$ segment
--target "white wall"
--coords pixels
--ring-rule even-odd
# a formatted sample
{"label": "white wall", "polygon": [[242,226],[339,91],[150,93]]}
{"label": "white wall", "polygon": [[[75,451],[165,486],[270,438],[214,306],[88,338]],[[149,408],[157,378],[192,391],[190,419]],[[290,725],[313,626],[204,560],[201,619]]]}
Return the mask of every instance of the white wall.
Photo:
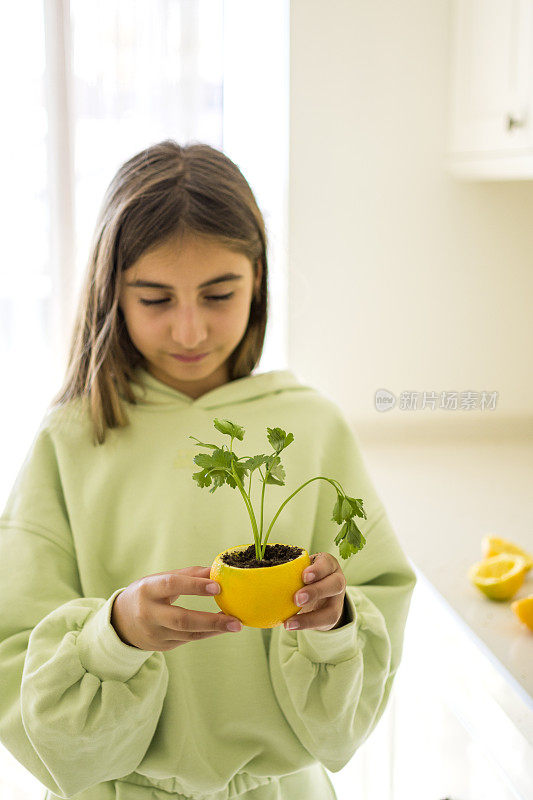
{"label": "white wall", "polygon": [[[287,368],[287,225],[289,102],[289,0],[224,0],[223,150],[240,168],[250,185],[265,221],[267,238],[269,302],[265,344],[255,373]],[[276,49],[276,58],[272,58],[273,42]],[[254,35],[254,31],[261,31],[261,37]]]}
{"label": "white wall", "polygon": [[[291,20],[289,236],[289,365],[297,374],[334,398],[359,429],[383,431],[434,426],[441,430],[478,421],[492,425],[533,425],[533,386],[531,347],[533,340],[533,181],[460,183],[444,172],[448,116],[450,4],[447,0],[404,0],[395,3],[382,0],[291,0]],[[373,393],[383,387],[398,396],[403,391],[499,391],[495,411],[398,410],[377,413]]]}

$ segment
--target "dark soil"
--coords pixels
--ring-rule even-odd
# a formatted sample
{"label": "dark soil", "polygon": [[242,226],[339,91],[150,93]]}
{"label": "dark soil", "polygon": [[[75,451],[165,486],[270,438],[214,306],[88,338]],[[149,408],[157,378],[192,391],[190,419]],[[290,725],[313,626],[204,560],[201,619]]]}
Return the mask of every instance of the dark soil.
{"label": "dark soil", "polygon": [[222,561],[230,566],[242,568],[258,568],[269,567],[292,561],[302,554],[303,548],[295,546],[280,544],[271,545],[267,544],[265,548],[264,558],[260,561],[256,560],[255,545],[251,545],[247,548],[243,550],[226,553],[221,556]]}

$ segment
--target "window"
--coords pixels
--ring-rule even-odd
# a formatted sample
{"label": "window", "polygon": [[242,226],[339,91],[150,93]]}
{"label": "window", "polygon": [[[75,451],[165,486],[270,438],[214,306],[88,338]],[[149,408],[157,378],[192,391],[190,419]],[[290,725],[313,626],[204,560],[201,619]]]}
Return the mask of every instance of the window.
{"label": "window", "polygon": [[[4,86],[4,105],[10,110],[1,132],[4,158],[4,251],[0,269],[0,355],[5,392],[0,393],[0,412],[4,423],[0,464],[0,505],[4,504],[16,473],[50,400],[62,384],[76,305],[96,219],[104,191],[119,165],[140,149],[168,137],[181,142],[204,141],[222,150],[238,164],[250,183],[265,218],[270,245],[270,317],[259,371],[286,367],[286,242],[288,139],[288,0],[99,0],[89,3],[79,0],[35,0],[30,4],[11,4],[7,24],[1,27]],[[276,58],[272,59],[271,44],[276,41]]]}
{"label": "window", "polygon": [[[10,3],[0,33],[2,66],[3,124],[0,134],[3,147],[3,254],[0,270],[0,364],[2,369],[1,416],[0,503],[2,509],[48,404],[62,383],[75,310],[95,222],[106,186],[121,163],[148,145],[169,137],[181,142],[203,141],[225,151],[239,166],[248,179],[265,218],[270,244],[269,253],[271,314],[260,371],[286,367],[285,306],[288,115],[288,0],[92,0],[33,0],[29,3]],[[0,794],[3,800],[32,800],[43,795],[43,787],[0,742]]]}

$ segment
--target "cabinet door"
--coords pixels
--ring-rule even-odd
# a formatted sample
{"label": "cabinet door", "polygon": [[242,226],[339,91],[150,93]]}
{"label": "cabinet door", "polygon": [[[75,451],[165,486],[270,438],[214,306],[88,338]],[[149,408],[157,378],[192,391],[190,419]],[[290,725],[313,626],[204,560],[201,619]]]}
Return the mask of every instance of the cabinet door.
{"label": "cabinet door", "polygon": [[454,800],[531,800],[533,783],[533,745],[530,740],[531,716],[528,705],[508,682],[488,651],[482,650],[464,620],[455,613],[420,573],[407,622],[403,656],[395,689],[395,707],[394,763],[392,800],[440,800],[445,797]]}
{"label": "cabinet door", "polygon": [[[347,765],[337,773],[328,772],[339,800],[500,800],[531,800],[533,781],[533,746],[509,715],[520,716],[522,705],[515,706],[516,698],[513,690],[476,643],[464,621],[455,614],[419,572],[418,582],[414,590],[406,626],[402,659],[396,676],[388,706],[373,732]],[[528,731],[528,711],[525,707],[521,721],[522,727]]]}
{"label": "cabinet door", "polygon": [[533,146],[533,0],[454,0],[452,7],[452,27],[451,104],[452,108],[451,149],[453,154],[487,154],[502,155],[524,151]]}

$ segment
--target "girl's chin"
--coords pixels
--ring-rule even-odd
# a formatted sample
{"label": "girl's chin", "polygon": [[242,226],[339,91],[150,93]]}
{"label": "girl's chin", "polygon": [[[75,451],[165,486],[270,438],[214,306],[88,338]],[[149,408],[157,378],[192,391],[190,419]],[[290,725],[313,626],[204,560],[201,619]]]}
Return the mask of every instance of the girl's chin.
{"label": "girl's chin", "polygon": [[210,351],[201,359],[197,361],[185,361],[169,356],[166,361],[167,370],[169,361],[180,370],[200,371],[207,368],[211,372],[219,370],[223,368],[229,356],[221,357],[218,351]]}

